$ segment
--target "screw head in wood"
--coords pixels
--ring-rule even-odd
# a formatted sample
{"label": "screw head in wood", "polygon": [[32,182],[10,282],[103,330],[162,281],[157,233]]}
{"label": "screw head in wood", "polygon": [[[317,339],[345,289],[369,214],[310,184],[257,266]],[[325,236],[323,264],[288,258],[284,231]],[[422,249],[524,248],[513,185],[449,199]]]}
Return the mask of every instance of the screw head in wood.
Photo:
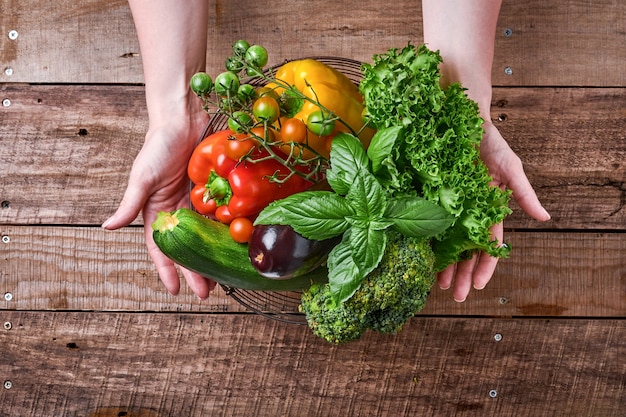
{"label": "screw head in wood", "polygon": [[6,67],[4,71],[5,75],[10,76],[13,74],[13,69],[10,67]]}
{"label": "screw head in wood", "polygon": [[497,342],[501,341],[503,337],[502,338],[502,334],[498,333],[497,332],[494,336],[494,340]]}
{"label": "screw head in wood", "polygon": [[513,71],[511,67],[510,66],[506,66],[508,67],[505,67],[504,71],[505,75],[509,75],[508,76],[512,75]]}
{"label": "screw head in wood", "polygon": [[12,293],[8,292],[6,293],[5,293],[4,297],[6,301],[10,301],[14,298],[13,297]]}
{"label": "screw head in wood", "polygon": [[9,380],[8,380],[4,382],[4,388],[7,389],[7,390],[12,388],[13,386],[12,382]]}
{"label": "screw head in wood", "polygon": [[492,398],[496,398],[498,394],[499,393],[495,390],[490,390],[489,392],[489,396]]}
{"label": "screw head in wood", "polygon": [[4,329],[7,330],[11,330],[12,328],[12,323],[10,322],[5,322],[4,325]]}
{"label": "screw head in wood", "polygon": [[6,98],[2,101],[2,105],[5,107],[9,107],[11,104],[11,103],[10,99]]}
{"label": "screw head in wood", "polygon": [[511,37],[513,33],[512,29],[509,28],[505,28],[503,31],[503,35],[506,37]]}
{"label": "screw head in wood", "polygon": [[3,235],[1,239],[2,243],[5,243],[6,244],[10,242],[10,237],[7,235]]}
{"label": "screw head in wood", "polygon": [[11,30],[8,32],[8,36],[10,40],[16,40],[18,38],[19,34],[18,34],[17,30]]}

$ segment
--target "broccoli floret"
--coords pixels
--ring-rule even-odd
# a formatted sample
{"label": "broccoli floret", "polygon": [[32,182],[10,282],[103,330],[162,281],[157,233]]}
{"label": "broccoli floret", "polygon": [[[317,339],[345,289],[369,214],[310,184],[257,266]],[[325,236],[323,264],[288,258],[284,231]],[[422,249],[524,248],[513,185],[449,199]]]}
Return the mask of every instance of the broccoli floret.
{"label": "broccoli floret", "polygon": [[339,344],[358,339],[366,330],[370,329],[382,333],[397,333],[407,321],[423,308],[435,279],[434,264],[435,258],[428,239],[409,238],[394,232],[389,232],[388,242],[381,263],[363,281],[360,287],[351,298],[339,305],[332,299],[329,284],[316,284],[302,294],[301,311],[305,313],[308,323],[314,334],[334,344]]}

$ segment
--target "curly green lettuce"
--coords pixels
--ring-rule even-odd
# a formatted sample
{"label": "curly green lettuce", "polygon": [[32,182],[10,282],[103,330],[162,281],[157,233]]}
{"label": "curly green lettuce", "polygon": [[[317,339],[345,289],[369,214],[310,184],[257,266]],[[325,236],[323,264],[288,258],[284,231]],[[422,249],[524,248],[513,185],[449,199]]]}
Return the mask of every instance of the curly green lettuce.
{"label": "curly green lettuce", "polygon": [[477,104],[466,96],[465,90],[458,82],[444,88],[440,84],[439,64],[443,61],[438,52],[429,50],[424,44],[418,47],[409,44],[401,50],[391,49],[385,54],[375,55],[372,64],[363,64],[364,77],[360,85],[370,120],[380,132],[393,132],[393,142],[371,150],[377,163],[377,175],[389,195],[418,195],[438,204],[454,216],[454,224],[431,240],[436,257],[435,267],[438,272],[451,264],[470,257],[474,251],[484,251],[495,257],[507,257],[511,248],[493,239],[490,230],[492,226],[501,222],[511,211],[508,205],[510,193],[490,184],[492,179],[479,154],[479,146],[484,132]]}

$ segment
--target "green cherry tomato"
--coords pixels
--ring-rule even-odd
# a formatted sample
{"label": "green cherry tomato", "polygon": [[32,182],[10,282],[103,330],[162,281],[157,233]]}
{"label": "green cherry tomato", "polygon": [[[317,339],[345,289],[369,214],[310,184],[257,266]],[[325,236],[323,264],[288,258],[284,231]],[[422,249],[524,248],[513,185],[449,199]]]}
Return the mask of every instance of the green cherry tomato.
{"label": "green cherry tomato", "polygon": [[233,96],[237,94],[240,84],[238,76],[232,72],[228,71],[223,72],[216,76],[215,81],[215,90],[218,95],[223,96]]}
{"label": "green cherry tomato", "polygon": [[230,56],[226,59],[225,64],[225,68],[229,71],[236,73],[240,71],[244,68],[244,64],[241,58],[234,56]]}
{"label": "green cherry tomato", "polygon": [[310,113],[307,119],[306,125],[309,131],[316,135],[321,137],[330,135],[334,131],[335,125],[335,120],[332,119],[328,113],[325,113],[321,110],[317,110],[311,113]]}
{"label": "green cherry tomato", "polygon": [[373,128],[374,126],[373,121],[372,123],[371,117],[366,107],[364,107],[361,114],[361,118],[363,125],[364,126]]}
{"label": "green cherry tomato", "polygon": [[263,68],[267,64],[268,60],[268,53],[266,49],[262,46],[258,45],[252,45],[246,50],[245,54],[245,58],[246,62],[254,67],[259,68]]}
{"label": "green cherry tomato", "polygon": [[256,98],[256,92],[255,87],[249,84],[243,84],[239,86],[238,93],[237,92],[238,97],[241,102],[246,103]]}
{"label": "green cherry tomato", "polygon": [[190,80],[190,87],[193,92],[197,95],[209,94],[213,87],[213,82],[211,78],[207,73],[203,72],[199,72],[194,74]]}
{"label": "green cherry tomato", "polygon": [[252,111],[257,121],[262,122],[272,123],[277,120],[280,115],[280,108],[278,102],[273,98],[268,96],[264,96],[258,98],[253,105]]}
{"label": "green cherry tomato", "polygon": [[275,89],[269,87],[263,86],[261,87],[257,87],[255,91],[257,97],[269,96],[270,97],[274,98],[275,100],[279,100],[279,96]]}
{"label": "green cherry tomato", "polygon": [[250,46],[248,42],[244,40],[238,40],[233,43],[232,47],[233,51],[236,56],[243,57]]}
{"label": "green cherry tomato", "polygon": [[228,120],[228,125],[231,130],[236,133],[240,133],[244,132],[251,127],[254,123],[252,117],[247,113],[243,111],[235,111],[232,115]]}

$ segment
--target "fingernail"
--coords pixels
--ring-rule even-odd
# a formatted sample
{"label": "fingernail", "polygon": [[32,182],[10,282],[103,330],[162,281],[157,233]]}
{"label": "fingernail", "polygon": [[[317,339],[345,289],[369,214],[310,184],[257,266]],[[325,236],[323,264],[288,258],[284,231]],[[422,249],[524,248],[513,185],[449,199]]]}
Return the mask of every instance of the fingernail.
{"label": "fingernail", "polygon": [[461,300],[454,298],[454,301],[458,303],[462,303],[467,299],[465,298],[461,299]]}
{"label": "fingernail", "polygon": [[448,290],[450,287],[449,286],[447,287],[440,286],[440,289],[446,291],[444,290]]}
{"label": "fingernail", "polygon": [[112,221],[113,219],[113,217],[111,217],[107,219],[101,226],[102,228],[106,229]]}
{"label": "fingernail", "polygon": [[543,207],[543,211],[545,216],[546,221],[551,219],[551,216],[548,211],[544,208]]}
{"label": "fingernail", "polygon": [[473,288],[476,290],[483,290],[485,287],[486,286],[478,287],[474,285]]}

